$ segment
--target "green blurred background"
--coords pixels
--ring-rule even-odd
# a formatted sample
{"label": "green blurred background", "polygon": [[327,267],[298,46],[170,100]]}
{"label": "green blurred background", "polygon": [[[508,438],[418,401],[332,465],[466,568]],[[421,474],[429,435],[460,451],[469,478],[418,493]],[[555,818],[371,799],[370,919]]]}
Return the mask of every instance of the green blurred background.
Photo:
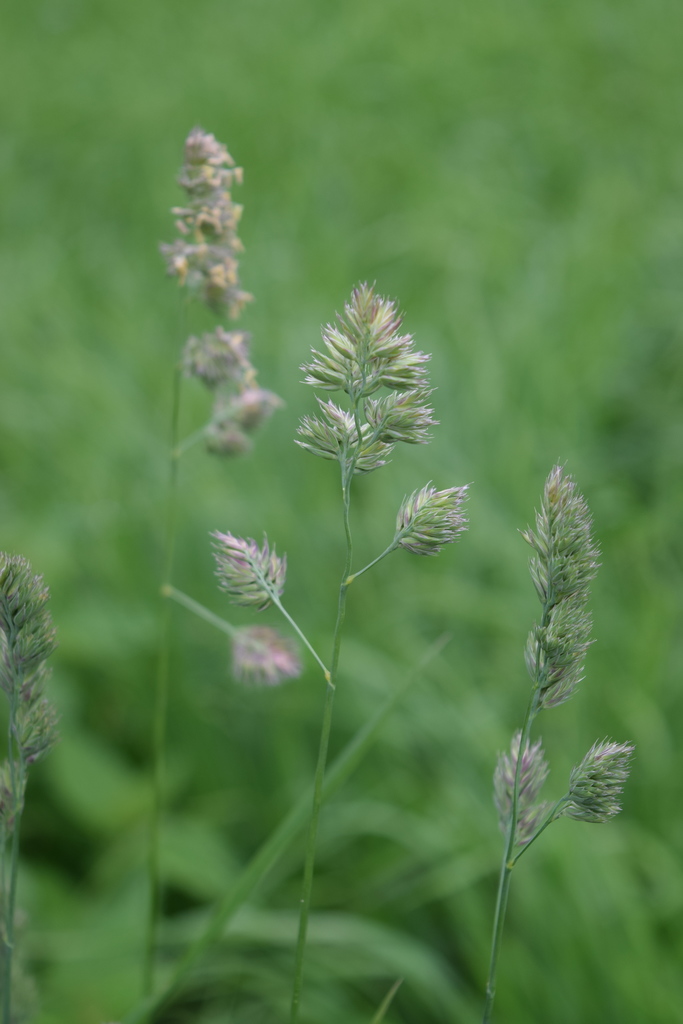
{"label": "green blurred background", "polygon": [[[48,581],[60,640],[53,685],[62,720],[62,743],[31,779],[23,836],[24,953],[40,992],[39,1024],[98,1024],[121,1017],[137,998],[145,911],[146,807],[172,368],[181,344],[179,289],[165,276],[156,243],[170,239],[184,137],[195,123],[216,134],[245,169],[242,278],[257,299],[244,316],[262,383],[287,399],[248,460],[224,462],[195,449],[184,458],[176,584],[221,614],[249,623],[216,592],[207,532],[215,528],[272,540],[289,556],[288,606],[323,650],[328,648],[343,552],[336,469],[292,444],[298,417],[315,406],[298,367],[356,281],[368,279],[400,302],[419,347],[432,353],[439,428],[430,447],[398,449],[390,467],[357,482],[354,519],[359,566],[384,548],[402,495],[432,480],[439,488],[471,481],[471,530],[437,560],[394,554],[352,589],[332,753],[368,719],[435,637],[450,629],[454,639],[403,700],[370,755],[324,811],[302,1024],[366,1024],[395,977],[406,978],[388,1017],[397,1024],[467,1024],[479,1020],[501,843],[490,794],[494,760],[521,721],[528,688],[521,651],[537,609],[521,537],[553,462],[567,462],[593,510],[604,564],[594,589],[595,642],[578,696],[539,722],[552,767],[549,794],[560,795],[569,768],[598,737],[636,741],[637,757],[621,817],[605,828],[560,821],[521,863],[514,880],[499,979],[497,1019],[513,1024],[671,1023],[683,1002],[682,632],[681,628],[683,151],[682,6],[657,0],[482,1],[348,0],[344,3],[193,0],[35,0],[6,8],[2,36],[1,212],[0,549],[25,554]],[[175,618],[169,751],[170,805],[164,852],[170,954],[309,783],[313,771],[323,692],[316,666],[279,691],[244,690],[230,680],[226,639],[178,608]],[[272,1024],[286,1019],[302,854],[299,842],[271,873],[165,1022]],[[207,416],[207,396],[191,381],[184,391],[184,433]]]}

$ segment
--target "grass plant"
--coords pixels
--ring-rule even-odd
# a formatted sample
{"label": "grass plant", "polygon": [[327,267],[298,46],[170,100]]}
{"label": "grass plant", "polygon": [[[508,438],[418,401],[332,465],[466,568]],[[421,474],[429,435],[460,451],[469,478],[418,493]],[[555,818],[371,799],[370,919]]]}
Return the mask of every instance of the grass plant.
{"label": "grass plant", "polygon": [[383,552],[362,568],[353,572],[353,544],[350,512],[352,479],[384,466],[397,443],[422,444],[429,440],[428,429],[435,424],[425,364],[429,357],[414,349],[412,336],[399,334],[402,322],[394,303],[382,298],[367,284],[355,288],[342,316],[323,329],[324,351],[313,350],[313,360],[303,367],[308,384],[327,391],[344,393],[348,408],[318,398],[320,415],[301,418],[298,445],[316,456],[338,462],[340,468],[342,518],[346,549],[337,602],[329,669],[281,603],[287,563],[264,543],[260,549],[255,542],[217,531],[214,535],[219,582],[234,603],[263,610],[272,602],[294,628],[323,671],[325,696],[305,861],[290,1017],[291,1024],[297,1022],[302,993],[304,960],[314,877],[317,838],[339,666],[348,590],[353,581],[399,547],[423,555],[437,555],[444,545],[457,540],[466,527],[463,509],[467,487],[438,491],[429,485],[405,498],[397,515],[394,538]]}
{"label": "grass plant", "polygon": [[[683,828],[680,821],[683,560],[680,542],[683,347],[680,53],[683,7],[646,1],[453,5],[352,0],[329,11],[307,0],[155,5],[55,0],[30,12],[11,4],[2,22],[4,128],[0,153],[3,294],[0,387],[0,549],[21,553],[48,579],[60,643],[49,691],[59,709],[61,742],[31,772],[21,831],[16,953],[39,983],[35,1024],[118,1022],[139,1001],[148,896],[149,739],[158,646],[159,594],[171,373],[182,338],[237,328],[252,332],[259,375],[284,398],[251,458],[201,458],[210,390],[183,377],[173,588],[221,617],[207,536],[212,529],[274,542],[290,563],[284,602],[326,659],[344,551],[335,468],[292,444],[301,408],[300,363],[352,281],[377,281],[380,293],[399,297],[429,363],[441,426],[428,446],[403,446],[400,462],[353,484],[354,547],[361,567],[392,539],[378,510],[400,508],[404,481],[473,481],[466,542],[431,560],[392,555],[358,580],[349,595],[330,749],[331,765],[390,698],[403,691],[353,770],[322,805],[300,1024],[367,1024],[396,978],[405,978],[384,1019],[395,1024],[480,1023],[500,862],[491,792],[491,752],[506,750],[523,719],[522,638],[539,614],[517,532],[549,467],[563,459],[589,499],[604,568],[591,583],[595,637],[580,694],[534,720],[553,771],[543,788],[557,798],[594,737],[631,738],[638,752],[621,813],[605,828],[580,827],[563,816],[528,848],[514,878],[497,972],[494,1019],[514,1024],[671,1024],[683,1003]],[[278,1024],[287,1019],[304,846],[321,717],[320,668],[304,651],[300,684],[243,688],[232,683],[231,637],[173,599],[160,869],[165,895],[154,970],[156,998],[248,870],[250,894],[204,947],[156,1018],[203,1023]],[[173,178],[182,138],[197,120],[231,143],[244,166],[241,279],[255,298],[232,325],[197,300],[187,305],[162,273],[154,239],[172,240],[167,208],[184,204]],[[302,815],[258,882],[252,863],[304,798]],[[427,641],[450,629],[454,640],[407,689],[402,686]],[[275,628],[279,612],[233,608],[228,618],[235,629]],[[6,732],[9,703],[0,699],[0,730]],[[300,530],[303,509],[315,529]]]}
{"label": "grass plant", "polygon": [[582,679],[585,656],[590,643],[591,618],[586,609],[590,581],[596,573],[598,551],[592,537],[590,511],[572,479],[557,465],[546,480],[541,507],[536,517],[536,530],[527,529],[522,535],[535,551],[530,563],[531,576],[542,607],[541,620],[531,629],[526,646],[525,659],[532,686],[522,728],[513,737],[509,753],[500,754],[494,778],[495,801],[505,839],[494,919],[492,947],[482,1024],[489,1024],[492,1018],[498,961],[512,873],[515,864],[551,823],[564,816],[582,821],[605,823],[621,811],[620,798],[634,748],[631,743],[596,742],[571,773],[566,793],[553,803],[538,800],[549,771],[540,740],[531,744],[531,728],[540,711],[557,707],[570,699]]}

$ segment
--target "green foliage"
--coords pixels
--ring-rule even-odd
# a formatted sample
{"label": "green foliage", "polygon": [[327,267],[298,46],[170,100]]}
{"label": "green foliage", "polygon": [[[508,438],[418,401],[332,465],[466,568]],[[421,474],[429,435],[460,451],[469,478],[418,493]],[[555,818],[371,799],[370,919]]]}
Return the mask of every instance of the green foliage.
{"label": "green foliage", "polygon": [[[550,465],[564,459],[591,505],[603,562],[592,603],[596,644],[587,655],[587,699],[567,704],[542,723],[551,793],[596,735],[629,736],[639,753],[621,816],[603,831],[562,820],[527,854],[512,897],[496,1012],[511,1024],[669,1023],[683,999],[683,833],[679,809],[682,643],[679,625],[682,393],[680,8],[668,3],[485,1],[477,6],[351,0],[334,8],[304,0],[233,5],[59,0],[6,12],[0,48],[3,72],[2,205],[3,354],[0,384],[0,549],[26,555],[47,579],[60,640],[52,689],[62,717],[62,743],[31,778],[22,828],[23,868],[17,902],[29,917],[21,938],[43,1002],[37,1024],[85,1024],[120,1018],[139,995],[149,738],[171,371],[186,335],[155,244],[171,236],[167,209],[181,199],[173,180],[188,129],[198,122],[225,142],[245,172],[242,279],[257,300],[242,314],[262,381],[288,402],[262,430],[253,457],[221,463],[197,450],[182,458],[177,585],[223,615],[228,607],[215,590],[207,533],[218,524],[240,537],[266,534],[289,559],[287,601],[317,643],[329,635],[342,560],[337,483],[325,461],[309,459],[293,442],[299,416],[317,411],[298,367],[355,280],[376,281],[382,295],[398,296],[419,349],[430,352],[437,429],[429,447],[407,448],[386,475],[372,474],[354,496],[359,565],[390,543],[401,497],[424,482],[472,481],[468,537],[435,560],[398,553],[356,583],[350,595],[333,745],[338,748],[369,718],[430,641],[449,628],[454,640],[392,714],[371,754],[322,814],[304,1021],[367,1024],[395,978],[405,976],[386,1021],[477,1021],[486,967],[499,840],[489,786],[496,752],[507,745],[528,685],[519,651],[535,609],[526,571],[527,552],[517,533]],[[174,927],[163,939],[171,951],[197,930],[220,871],[237,873],[299,797],[311,778],[323,694],[315,665],[298,681],[268,692],[240,689],[230,678],[225,637],[175,608],[169,756],[172,822],[182,840],[166,865]],[[283,1020],[288,1000],[302,847],[294,843],[253,897],[173,1019],[218,1022],[226,1005],[240,1024]],[[186,385],[184,435],[205,423],[207,395],[193,381]],[[195,858],[208,866],[202,892],[186,866]],[[87,771],[88,793],[74,794],[74,772]],[[197,314],[191,334],[214,328]]]}

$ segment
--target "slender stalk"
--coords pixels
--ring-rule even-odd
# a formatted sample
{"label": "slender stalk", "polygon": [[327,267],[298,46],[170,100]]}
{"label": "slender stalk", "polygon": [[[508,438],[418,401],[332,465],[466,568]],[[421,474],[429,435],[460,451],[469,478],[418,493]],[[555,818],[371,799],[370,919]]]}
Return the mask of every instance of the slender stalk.
{"label": "slender stalk", "polygon": [[171,599],[229,636],[233,637],[237,631],[235,627],[230,623],[216,615],[204,606],[168,583],[161,587],[161,595]]}
{"label": "slender stalk", "polygon": [[[161,905],[160,842],[161,822],[165,788],[165,757],[170,656],[171,624],[171,602],[164,601],[160,626],[158,665],[154,698],[152,742],[153,758],[153,788],[150,827],[148,873],[150,894],[146,942],[143,964],[143,994],[149,995],[153,988],[156,944]],[[170,459],[162,590],[170,586],[174,558],[177,511],[179,454],[177,448],[180,406],[181,369],[178,363],[174,371],[170,434]]]}
{"label": "slender stalk", "polygon": [[396,994],[404,979],[399,977],[394,983],[383,1000],[372,1020],[371,1024],[379,1024],[384,1018]]}
{"label": "slender stalk", "polygon": [[353,548],[350,524],[350,487],[355,465],[355,458],[342,465],[343,522],[346,541],[346,557],[339,589],[337,615],[333,639],[333,648],[331,665],[327,683],[318,757],[314,782],[313,802],[306,849],[298,934],[295,958],[295,966],[290,1018],[290,1024],[297,1024],[303,979],[303,967],[312,892],[319,815],[322,803],[324,779],[341,645],[341,637],[346,608],[346,599],[353,554]]}
{"label": "slender stalk", "polygon": [[173,455],[177,458],[181,457],[183,454],[196,444],[204,439],[206,435],[206,428],[202,427],[190,435],[181,442],[176,445],[173,450]]}
{"label": "slender stalk", "polygon": [[[529,740],[532,723],[538,710],[540,679],[534,681],[521,733],[515,773],[510,819],[501,866],[494,918],[491,953],[482,1024],[489,1024],[493,1008],[498,960],[499,956],[511,879],[511,872],[520,854],[515,856],[516,835],[519,812],[519,800],[523,755]],[[550,596],[544,604],[541,625],[547,627],[552,604]],[[540,644],[538,644],[537,654],[540,654]]]}
{"label": "slender stalk", "polygon": [[511,868],[515,865],[521,857],[539,837],[551,823],[559,817],[563,807],[566,805],[569,799],[568,794],[566,794],[554,804],[544,821],[531,838],[516,852],[511,861]]}
{"label": "slender stalk", "polygon": [[363,568],[350,575],[347,580],[347,585],[349,585],[395,550],[398,546],[395,539],[380,555],[369,563]]}
{"label": "slender stalk", "polygon": [[510,886],[512,869],[515,863],[514,852],[516,837],[522,758],[522,752],[526,749],[535,703],[535,690],[528,707],[521,735],[514,782],[511,814],[501,866],[494,918],[490,964],[486,988],[486,996],[482,1024],[489,1024],[491,1017],[495,995],[495,988],[497,969]]}
{"label": "slender stalk", "polygon": [[[198,602],[169,584],[164,584],[161,589],[162,596],[172,599],[193,613],[229,636],[233,638],[238,628],[216,615]],[[283,606],[276,591],[265,578],[262,578],[263,586],[269,593],[273,602],[293,628],[306,646],[322,669],[326,679],[329,677],[329,672],[319,656],[298,625]]]}
{"label": "slender stalk", "polygon": [[322,670],[325,679],[329,687],[331,673],[296,622],[287,611],[281,602],[279,596],[274,588],[264,579],[264,586],[270,594],[274,604],[289,623],[312,655]]}

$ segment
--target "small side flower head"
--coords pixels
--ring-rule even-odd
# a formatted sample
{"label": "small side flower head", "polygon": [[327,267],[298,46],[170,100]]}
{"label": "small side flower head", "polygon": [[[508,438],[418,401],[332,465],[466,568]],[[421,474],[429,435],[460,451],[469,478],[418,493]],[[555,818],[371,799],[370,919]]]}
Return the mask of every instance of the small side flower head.
{"label": "small side flower head", "polygon": [[[526,845],[532,838],[547,812],[548,804],[544,802],[538,804],[538,798],[543,785],[549,773],[540,740],[531,746],[527,740],[522,756],[515,842],[518,846]],[[521,731],[517,731],[512,740],[509,754],[503,752],[499,756],[494,775],[494,802],[498,812],[500,828],[505,834],[509,828],[513,801],[513,794],[521,741]]]}
{"label": "small side flower head", "polygon": [[255,626],[241,628],[236,631],[232,641],[232,668],[235,678],[248,685],[276,686],[288,679],[297,678],[301,673],[301,663],[297,646],[292,640],[283,636],[275,628]]}
{"label": "small side flower head", "polygon": [[272,392],[255,386],[248,387],[237,393],[219,393],[214,402],[211,421],[205,429],[204,434],[207,450],[212,453],[227,456],[243,455],[251,451],[253,445],[249,436],[271,416],[275,410],[283,406],[282,400]]}
{"label": "small side flower head", "polygon": [[212,332],[206,333],[199,337],[191,336],[186,343],[182,358],[184,376],[199,378],[210,391],[225,383],[234,382],[242,384],[246,376],[250,376],[254,372],[248,357],[248,344],[251,336],[245,331],[227,331],[219,326]]}
{"label": "small side flower head", "polygon": [[426,444],[432,439],[428,429],[438,424],[433,414],[433,408],[427,404],[426,400],[433,392],[429,389],[417,389],[402,392],[393,391],[381,399],[367,399],[365,405],[365,414],[368,423],[379,440],[385,443],[402,442],[412,444]]}
{"label": "small side flower head", "polygon": [[223,456],[238,456],[247,454],[253,449],[253,442],[231,418],[225,419],[220,418],[209,423],[204,430],[204,438],[207,451],[212,454]]}
{"label": "small side flower head", "polygon": [[271,552],[266,537],[261,548],[251,539],[238,538],[229,533],[213,532],[214,554],[217,567],[216,572],[220,588],[225,591],[234,604],[263,610],[271,604],[274,596],[280,597],[284,589],[286,572],[286,556],[278,557],[274,548]]}
{"label": "small side flower head", "polygon": [[468,486],[456,487],[438,491],[430,484],[404,498],[397,516],[396,525],[395,544],[419,555],[436,555],[445,544],[455,542],[468,527],[464,509]]}
{"label": "small side flower head", "polygon": [[257,387],[249,387],[232,397],[226,406],[235,422],[246,431],[250,432],[256,429],[268,419],[276,409],[283,407],[284,403],[276,394],[268,390]]}
{"label": "small side flower head", "polygon": [[567,816],[578,820],[598,823],[607,822],[621,810],[620,796],[629,774],[631,761],[635,747],[629,743],[615,743],[606,739],[595,743],[582,760],[571,772],[568,797],[568,801],[562,812]]}

